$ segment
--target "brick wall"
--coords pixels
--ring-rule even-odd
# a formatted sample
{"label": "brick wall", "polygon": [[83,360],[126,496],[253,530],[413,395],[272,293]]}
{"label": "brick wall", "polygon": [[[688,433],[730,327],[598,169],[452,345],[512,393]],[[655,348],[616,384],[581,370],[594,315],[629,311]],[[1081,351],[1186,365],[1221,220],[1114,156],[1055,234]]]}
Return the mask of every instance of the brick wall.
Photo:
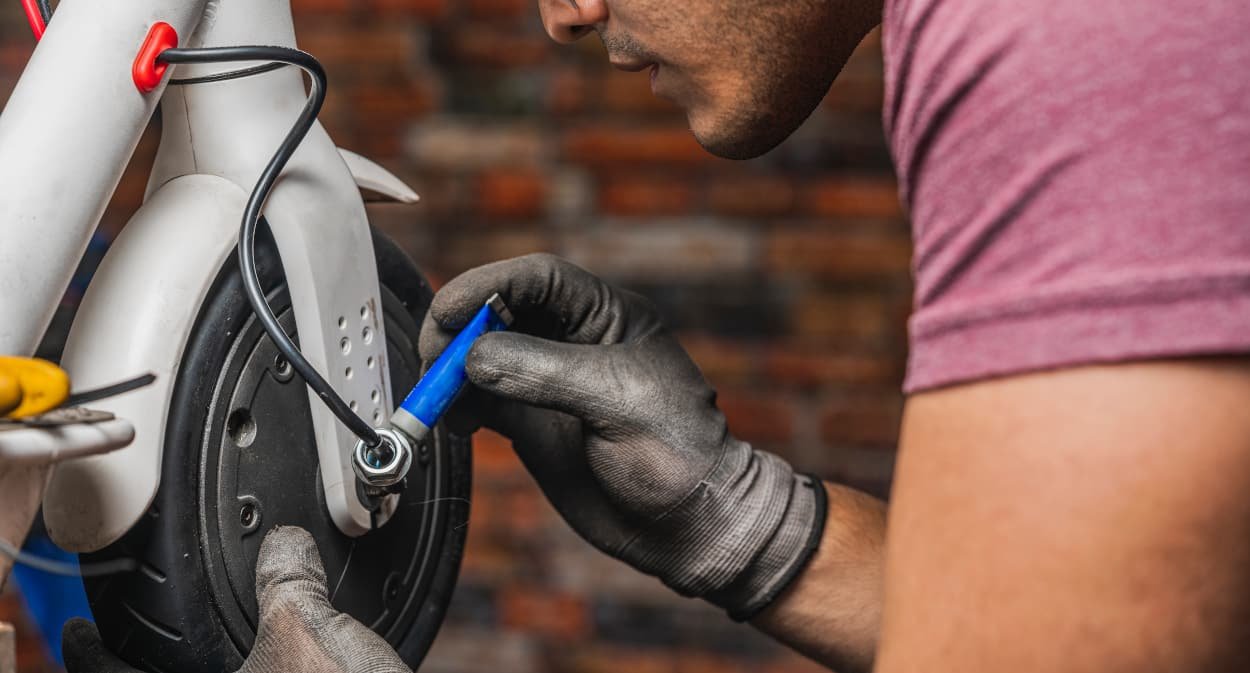
{"label": "brick wall", "polygon": [[[371,218],[405,247],[436,285],[477,264],[534,251],[553,251],[655,299],[716,388],[735,435],[790,458],[798,467],[882,494],[887,489],[901,403],[910,246],[880,125],[881,71],[878,38],[870,37],[812,119],[779,149],[753,162],[728,162],[704,154],[689,136],[680,112],[651,96],[645,75],[610,70],[597,39],[559,48],[545,38],[532,0],[295,0],[302,45],[326,64],[332,83],[323,121],[340,144],[380,161],[415,186],[424,198],[419,206],[371,205]],[[501,439],[483,435],[478,442],[470,542],[450,617],[424,670],[439,673],[619,672],[806,671],[816,668],[700,603],[677,598],[656,583],[593,551],[564,527]],[[31,46],[14,0],[0,0],[0,92],[8,92]],[[142,197],[138,173],[127,176],[103,228],[115,232]],[[140,157],[152,155],[154,136],[142,143]]]}

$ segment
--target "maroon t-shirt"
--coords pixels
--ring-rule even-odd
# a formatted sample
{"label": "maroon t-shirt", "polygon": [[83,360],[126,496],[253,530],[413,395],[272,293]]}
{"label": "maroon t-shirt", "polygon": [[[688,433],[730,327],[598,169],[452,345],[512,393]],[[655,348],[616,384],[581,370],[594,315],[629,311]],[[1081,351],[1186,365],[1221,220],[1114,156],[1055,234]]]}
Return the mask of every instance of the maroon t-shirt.
{"label": "maroon t-shirt", "polygon": [[1238,0],[887,0],[884,34],[887,80],[885,123],[914,229],[916,292],[906,390],[915,391],[1002,375],[1075,365],[1166,357],[1250,352],[1250,5]]}

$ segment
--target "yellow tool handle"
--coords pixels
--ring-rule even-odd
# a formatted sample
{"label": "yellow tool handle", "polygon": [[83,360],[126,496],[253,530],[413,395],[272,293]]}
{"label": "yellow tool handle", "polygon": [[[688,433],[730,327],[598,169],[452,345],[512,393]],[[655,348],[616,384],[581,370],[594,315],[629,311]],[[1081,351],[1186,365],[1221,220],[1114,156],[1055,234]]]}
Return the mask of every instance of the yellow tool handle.
{"label": "yellow tool handle", "polygon": [[69,395],[70,381],[66,372],[50,362],[38,359],[7,356],[0,356],[0,415],[9,418],[20,419],[44,413],[61,405]]}
{"label": "yellow tool handle", "polygon": [[6,416],[10,412],[17,408],[22,401],[23,397],[23,392],[18,378],[8,374],[7,370],[0,369],[0,417]]}

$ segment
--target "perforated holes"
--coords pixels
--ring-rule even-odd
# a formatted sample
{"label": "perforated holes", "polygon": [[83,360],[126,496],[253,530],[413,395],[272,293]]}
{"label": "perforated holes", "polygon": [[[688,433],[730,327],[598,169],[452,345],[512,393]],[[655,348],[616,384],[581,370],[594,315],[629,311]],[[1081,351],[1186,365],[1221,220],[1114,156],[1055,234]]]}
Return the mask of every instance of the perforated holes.
{"label": "perforated holes", "polygon": [[338,317],[338,325],[341,330],[345,330],[347,327],[347,319],[343,316]]}
{"label": "perforated holes", "polygon": [[373,330],[369,327],[365,327],[362,331],[362,338],[364,343],[368,344],[372,343],[373,339]]}
{"label": "perforated holes", "polygon": [[376,364],[375,358],[373,356],[369,356],[366,361],[367,367],[371,369],[375,368]]}
{"label": "perforated holes", "polygon": [[374,389],[370,394],[371,401],[375,404],[380,403],[380,394],[378,390]]}
{"label": "perforated holes", "polygon": [[358,404],[355,400],[351,400],[349,404],[349,408],[354,412],[358,411]]}
{"label": "perforated holes", "polygon": [[362,320],[367,320],[369,316],[369,309],[367,305],[361,307],[360,312],[360,316]]}
{"label": "perforated holes", "polygon": [[349,338],[343,337],[340,342],[340,346],[341,352],[345,355],[349,354],[352,348],[352,344]]}
{"label": "perforated holes", "polygon": [[353,369],[351,367],[347,367],[344,372],[345,378],[349,379],[349,380],[353,377],[354,373]]}
{"label": "perforated holes", "polygon": [[378,410],[373,411],[373,420],[375,424],[381,423],[382,417],[382,413]]}

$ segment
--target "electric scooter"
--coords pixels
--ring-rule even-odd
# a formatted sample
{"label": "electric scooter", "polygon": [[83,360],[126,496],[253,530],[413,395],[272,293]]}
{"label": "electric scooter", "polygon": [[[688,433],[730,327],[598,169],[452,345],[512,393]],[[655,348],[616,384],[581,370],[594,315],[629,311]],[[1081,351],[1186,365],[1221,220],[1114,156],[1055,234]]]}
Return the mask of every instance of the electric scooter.
{"label": "electric scooter", "polygon": [[82,299],[60,363],[77,389],[98,388],[151,372],[151,384],[93,403],[90,410],[0,435],[0,453],[41,465],[82,453],[53,467],[42,503],[52,540],[91,563],[132,559],[135,570],[86,580],[89,598],[106,644],[132,663],[152,670],[231,671],[245,658],[257,626],[253,568],[264,533],[277,524],[302,525],[317,539],[330,581],[333,603],[384,636],[414,669],[430,645],[454,586],[467,529],[469,443],[437,427],[415,447],[403,488],[371,488],[353,469],[353,453],[389,424],[393,402],[418,379],[416,335],[433,292],[414,265],[395,245],[369,226],[360,189],[409,204],[417,194],[376,163],[336,147],[314,117],[326,90],[319,64],[297,47],[289,0],[62,0],[44,27],[35,0],[22,0],[42,37],[0,120],[0,355],[32,355],[148,121],[160,103],[161,140],[142,206],[113,243]]}

